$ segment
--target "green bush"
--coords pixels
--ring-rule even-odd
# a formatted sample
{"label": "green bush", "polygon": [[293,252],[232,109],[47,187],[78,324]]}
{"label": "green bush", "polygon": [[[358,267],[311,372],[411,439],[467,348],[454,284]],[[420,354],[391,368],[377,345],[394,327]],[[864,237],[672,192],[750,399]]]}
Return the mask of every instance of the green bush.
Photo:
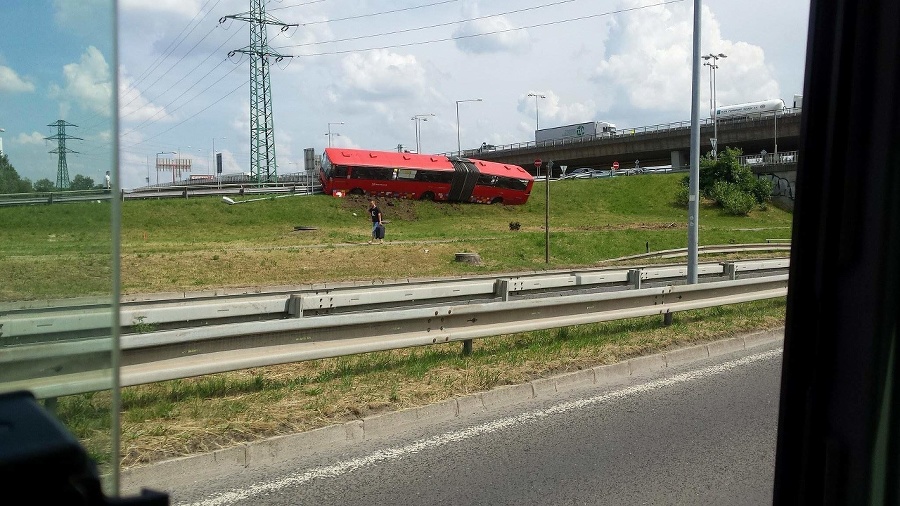
{"label": "green bush", "polygon": [[689,201],[689,186],[681,184],[676,191],[674,204],[679,207],[687,208]]}
{"label": "green bush", "polygon": [[742,190],[738,184],[719,181],[714,184],[709,196],[719,203],[727,214],[739,216],[747,215],[757,203],[753,195]]}
{"label": "green bush", "polygon": [[[738,215],[747,215],[757,203],[763,208],[771,199],[772,181],[757,179],[751,169],[739,164],[739,158],[742,154],[741,150],[734,148],[727,148],[719,154],[717,160],[708,155],[700,160],[699,183],[700,193],[703,197],[713,200],[729,214]],[[680,205],[683,199],[686,205],[687,199],[686,189],[689,183],[689,178],[685,176],[682,186],[677,192],[675,198],[676,203]]]}
{"label": "green bush", "polygon": [[751,192],[758,204],[763,205],[771,201],[771,197],[773,184],[771,180],[763,179],[756,179],[751,189]]}

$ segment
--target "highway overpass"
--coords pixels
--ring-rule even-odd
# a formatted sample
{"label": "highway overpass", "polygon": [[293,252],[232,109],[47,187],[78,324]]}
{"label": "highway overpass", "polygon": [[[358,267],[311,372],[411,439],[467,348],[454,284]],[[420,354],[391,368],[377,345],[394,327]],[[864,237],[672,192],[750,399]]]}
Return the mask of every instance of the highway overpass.
{"label": "highway overpass", "polygon": [[[636,161],[642,167],[671,165],[675,168],[685,168],[689,164],[690,142],[690,121],[643,127],[622,129],[612,135],[606,134],[562,141],[549,141],[538,144],[530,142],[463,151],[461,155],[468,157],[518,165],[535,174],[535,159],[554,162],[554,175],[558,174],[560,165],[566,165],[568,170],[583,167],[607,170],[617,160],[622,169],[635,167]],[[773,113],[738,118],[718,119],[718,148],[739,147],[746,154],[770,153],[797,150],[799,146],[800,120],[800,109],[787,109],[776,117]],[[701,154],[707,154],[712,148],[710,139],[715,135],[712,120],[706,119],[701,122]]]}

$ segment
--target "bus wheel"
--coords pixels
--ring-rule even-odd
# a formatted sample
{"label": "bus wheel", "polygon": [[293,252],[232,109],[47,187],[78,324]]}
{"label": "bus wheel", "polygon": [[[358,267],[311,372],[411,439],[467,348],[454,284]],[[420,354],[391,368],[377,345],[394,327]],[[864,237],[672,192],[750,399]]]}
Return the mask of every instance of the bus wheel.
{"label": "bus wheel", "polygon": [[419,200],[428,201],[433,201],[434,199],[434,195],[432,192],[428,191],[426,192],[425,192],[421,195]]}
{"label": "bus wheel", "polygon": [[491,204],[501,204],[503,203],[503,199],[500,197],[495,197],[491,202]]}
{"label": "bus wheel", "polygon": [[355,188],[347,192],[351,195],[357,195],[359,196],[364,195],[364,191],[360,188]]}

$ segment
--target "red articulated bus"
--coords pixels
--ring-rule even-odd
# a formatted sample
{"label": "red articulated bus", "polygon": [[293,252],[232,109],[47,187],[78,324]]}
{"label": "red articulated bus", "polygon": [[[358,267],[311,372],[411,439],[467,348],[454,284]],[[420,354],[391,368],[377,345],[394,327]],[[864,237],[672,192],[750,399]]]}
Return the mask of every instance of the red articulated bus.
{"label": "red articulated bus", "polygon": [[339,193],[423,200],[513,205],[526,203],[533,185],[533,176],[518,166],[464,158],[385,151],[376,151],[341,148],[326,148],[319,177],[325,193],[333,195]]}

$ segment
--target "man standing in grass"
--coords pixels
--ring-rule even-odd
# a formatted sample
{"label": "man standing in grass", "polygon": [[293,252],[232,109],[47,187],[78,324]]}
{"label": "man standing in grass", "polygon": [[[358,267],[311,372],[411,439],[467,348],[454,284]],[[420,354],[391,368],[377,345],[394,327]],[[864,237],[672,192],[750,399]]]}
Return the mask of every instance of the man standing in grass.
{"label": "man standing in grass", "polygon": [[381,210],[378,208],[375,200],[371,200],[370,203],[369,212],[372,222],[372,238],[369,242],[371,245],[373,241],[383,243],[383,233],[379,234],[379,229],[383,227]]}

